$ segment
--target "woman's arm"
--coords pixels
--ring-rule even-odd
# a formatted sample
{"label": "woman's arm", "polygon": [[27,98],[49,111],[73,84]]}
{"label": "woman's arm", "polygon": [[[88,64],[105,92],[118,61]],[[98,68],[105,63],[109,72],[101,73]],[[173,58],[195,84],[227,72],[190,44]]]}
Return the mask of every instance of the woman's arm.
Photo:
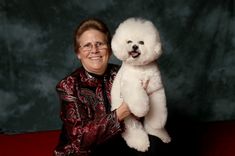
{"label": "woman's arm", "polygon": [[124,101],[116,110],[117,117],[119,121],[123,121],[125,118],[131,114],[128,106]]}
{"label": "woman's arm", "polygon": [[80,100],[76,97],[72,86],[69,87],[69,85],[63,83],[67,83],[64,81],[57,85],[57,90],[61,103],[61,113],[60,115],[68,134],[69,139],[70,139],[73,146],[84,148],[88,148],[88,149],[94,144],[102,143],[103,142],[117,133],[122,131],[121,125],[122,125],[118,119],[117,115],[115,111],[115,110],[108,114],[107,114],[100,118],[91,120],[88,116],[87,109],[86,109],[84,104],[82,104]]}

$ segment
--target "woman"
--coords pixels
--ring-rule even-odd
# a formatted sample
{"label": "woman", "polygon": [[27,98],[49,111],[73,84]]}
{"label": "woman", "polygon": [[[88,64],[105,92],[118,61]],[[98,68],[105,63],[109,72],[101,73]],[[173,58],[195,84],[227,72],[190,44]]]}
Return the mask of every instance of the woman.
{"label": "woman", "polygon": [[63,123],[61,134],[59,142],[54,151],[54,156],[74,155],[78,156],[99,155],[110,155],[130,154],[126,152],[132,152],[127,146],[120,136],[120,135],[123,130],[122,122],[130,113],[127,105],[124,101],[118,109],[111,111],[110,108],[110,93],[113,80],[118,70],[118,66],[108,63],[111,53],[111,45],[110,47],[111,39],[110,32],[104,23],[96,19],[89,19],[82,22],[77,28],[75,32],[74,42],[75,52],[77,57],[81,62],[82,66],[59,82],[56,87],[61,103],[61,107],[60,116]]}
{"label": "woman", "polygon": [[131,114],[127,105],[124,101],[118,109],[111,111],[111,107],[110,94],[113,81],[119,68],[118,66],[108,63],[111,53],[111,38],[109,30],[103,22],[96,19],[87,19],[80,24],[75,31],[74,40],[74,44],[76,56],[81,62],[82,66],[59,82],[56,87],[61,103],[61,107],[60,116],[63,123],[59,142],[54,151],[55,156],[106,156],[118,156],[122,155],[135,156],[140,156],[169,155],[165,152],[168,151],[163,143],[157,137],[149,136],[151,145],[148,152],[142,153],[128,147],[120,134],[124,131],[123,120]]}

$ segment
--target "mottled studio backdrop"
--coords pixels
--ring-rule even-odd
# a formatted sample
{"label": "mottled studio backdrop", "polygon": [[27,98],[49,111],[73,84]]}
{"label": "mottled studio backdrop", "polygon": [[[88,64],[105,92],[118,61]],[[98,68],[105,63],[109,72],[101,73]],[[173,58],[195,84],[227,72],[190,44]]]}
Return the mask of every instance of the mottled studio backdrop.
{"label": "mottled studio backdrop", "polygon": [[[74,29],[81,20],[87,17],[99,17],[107,23],[113,33],[118,24],[128,17],[136,16],[146,18],[153,21],[158,28],[161,35],[164,49],[164,53],[159,60],[159,63],[167,95],[169,114],[169,119],[173,119],[201,121],[235,120],[235,11],[234,0],[128,0],[102,0],[98,1],[86,0],[0,0],[0,129],[3,131],[12,131],[18,132],[44,130],[59,129],[61,124],[59,117],[59,102],[55,90],[55,86],[58,81],[71,72],[80,65],[76,59],[72,47],[72,37]],[[111,62],[120,63],[113,57]]]}

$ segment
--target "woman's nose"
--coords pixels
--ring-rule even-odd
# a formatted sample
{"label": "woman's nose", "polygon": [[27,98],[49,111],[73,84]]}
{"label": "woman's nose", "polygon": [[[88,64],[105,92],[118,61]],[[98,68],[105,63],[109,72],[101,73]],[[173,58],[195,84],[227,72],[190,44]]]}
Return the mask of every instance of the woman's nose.
{"label": "woman's nose", "polygon": [[91,51],[93,54],[95,51],[95,53],[99,51],[97,46],[94,44],[93,46],[92,44]]}

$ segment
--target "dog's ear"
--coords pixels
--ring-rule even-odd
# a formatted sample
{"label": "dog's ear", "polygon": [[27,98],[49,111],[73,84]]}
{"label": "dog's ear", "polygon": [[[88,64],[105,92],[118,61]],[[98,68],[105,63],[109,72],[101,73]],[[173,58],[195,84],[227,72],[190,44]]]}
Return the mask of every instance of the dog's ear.
{"label": "dog's ear", "polygon": [[158,57],[159,56],[162,54],[162,50],[161,43],[157,43],[154,48],[154,52],[157,53]]}

